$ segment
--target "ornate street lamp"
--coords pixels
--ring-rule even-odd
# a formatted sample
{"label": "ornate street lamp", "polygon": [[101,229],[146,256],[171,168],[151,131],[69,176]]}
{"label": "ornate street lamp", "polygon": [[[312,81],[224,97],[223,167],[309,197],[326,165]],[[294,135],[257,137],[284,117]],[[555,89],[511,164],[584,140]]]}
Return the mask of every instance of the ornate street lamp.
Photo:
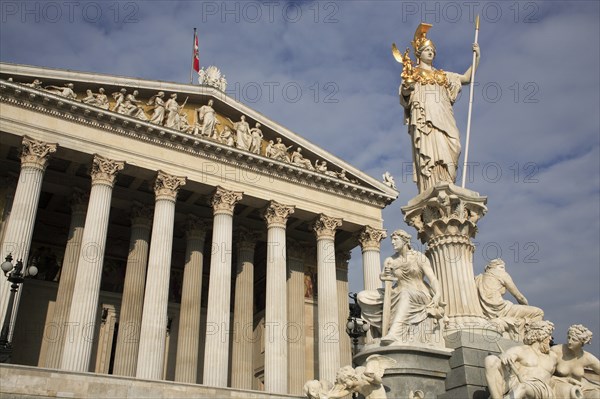
{"label": "ornate street lamp", "polygon": [[[7,279],[11,284],[11,290],[8,304],[4,320],[0,334],[0,363],[10,363],[13,349],[9,338],[14,304],[16,295],[20,284],[24,283],[23,264],[22,259],[17,261],[15,266],[12,262],[13,258],[10,252],[0,267]],[[34,277],[38,271],[37,267],[33,264],[27,269],[27,274]]]}
{"label": "ornate street lamp", "polygon": [[348,335],[352,338],[353,348],[353,354],[356,355],[358,351],[358,344],[359,338],[365,336],[370,327],[369,323],[361,318],[361,311],[360,307],[357,302],[357,293],[349,293],[349,297],[353,299],[354,302],[349,305],[350,312],[347,320],[346,331]]}

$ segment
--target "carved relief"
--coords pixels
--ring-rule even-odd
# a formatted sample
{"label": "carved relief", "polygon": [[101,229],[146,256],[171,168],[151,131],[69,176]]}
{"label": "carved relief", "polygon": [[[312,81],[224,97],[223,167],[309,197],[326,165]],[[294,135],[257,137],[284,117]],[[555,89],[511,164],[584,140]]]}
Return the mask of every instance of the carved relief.
{"label": "carved relief", "polygon": [[22,166],[35,167],[35,168],[44,169],[47,165],[50,154],[56,152],[57,148],[57,144],[47,143],[24,136],[22,141],[21,158]]}
{"label": "carved relief", "polygon": [[124,168],[125,162],[112,160],[101,156],[95,153],[90,173],[92,180],[92,184],[104,184],[113,185],[117,174],[120,171]]}
{"label": "carved relief", "polygon": [[159,170],[155,181],[154,188],[156,199],[170,199],[175,201],[178,192],[180,188],[186,184],[186,177],[182,177],[171,175]]}
{"label": "carved relief", "polygon": [[211,205],[213,209],[215,215],[222,213],[233,215],[233,210],[236,204],[242,199],[243,193],[241,192],[230,191],[218,186],[211,200]]}

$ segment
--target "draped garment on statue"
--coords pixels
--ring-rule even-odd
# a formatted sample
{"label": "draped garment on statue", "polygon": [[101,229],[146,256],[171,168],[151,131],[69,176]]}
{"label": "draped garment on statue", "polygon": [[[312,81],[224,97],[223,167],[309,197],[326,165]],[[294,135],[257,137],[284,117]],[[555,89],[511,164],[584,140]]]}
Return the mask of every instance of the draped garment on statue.
{"label": "draped garment on statue", "polygon": [[424,84],[416,81],[414,90],[407,98],[400,93],[400,102],[404,109],[405,122],[409,127],[413,148],[413,177],[421,192],[441,181],[454,183],[461,149],[460,136],[453,113],[453,105],[461,90],[460,74],[440,71],[432,71],[436,75],[447,76],[446,84],[441,84],[428,81]]}

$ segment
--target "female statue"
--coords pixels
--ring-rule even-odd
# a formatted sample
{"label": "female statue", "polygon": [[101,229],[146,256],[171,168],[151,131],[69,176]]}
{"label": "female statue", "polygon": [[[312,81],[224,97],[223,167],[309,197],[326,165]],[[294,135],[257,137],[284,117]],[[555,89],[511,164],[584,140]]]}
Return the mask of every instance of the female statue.
{"label": "female statue", "polygon": [[[421,23],[417,29],[412,43],[415,55],[418,61],[417,65],[413,68],[407,53],[402,58],[394,47],[395,55],[398,61],[404,63],[403,79],[400,89],[400,103],[404,108],[405,122],[409,127],[413,150],[413,177],[421,193],[440,182],[454,183],[456,178],[458,162],[461,150],[460,138],[452,107],[463,85],[470,83],[471,75],[471,67],[462,75],[435,69],[432,64],[436,54],[436,46],[425,36],[432,25]],[[472,48],[476,55],[476,69],[480,58],[479,46],[475,43]]]}
{"label": "female statue", "polygon": [[572,325],[568,330],[567,338],[568,338],[567,344],[557,345],[550,349],[557,355],[558,360],[552,381],[556,398],[576,398],[573,387],[578,389],[585,399],[592,398],[600,398],[600,385],[585,378],[584,373],[584,368],[589,368],[595,373],[600,375],[600,361],[592,354],[583,350],[583,346],[591,341],[592,337],[592,332],[583,325]]}
{"label": "female statue", "polygon": [[[396,230],[391,236],[392,244],[396,253],[384,261],[384,270],[381,277],[382,280],[393,278],[397,279],[397,285],[391,289],[390,327],[386,335],[381,338],[381,345],[389,345],[396,342],[400,344],[412,343],[415,341],[426,344],[431,344],[428,334],[437,329],[438,324],[437,320],[444,317],[444,304],[440,301],[441,297],[440,285],[427,258],[421,253],[411,248],[410,243],[411,236],[403,230]],[[357,298],[362,311],[362,317],[376,329],[373,336],[380,335],[375,332],[381,332],[384,307],[384,298],[386,294],[384,289],[361,291]],[[428,282],[423,279],[427,278]]]}
{"label": "female statue", "polygon": [[153,113],[150,119],[150,122],[158,125],[162,125],[165,115],[165,103],[163,99],[164,97],[164,92],[160,91],[158,93],[150,98],[147,104],[153,106]]}

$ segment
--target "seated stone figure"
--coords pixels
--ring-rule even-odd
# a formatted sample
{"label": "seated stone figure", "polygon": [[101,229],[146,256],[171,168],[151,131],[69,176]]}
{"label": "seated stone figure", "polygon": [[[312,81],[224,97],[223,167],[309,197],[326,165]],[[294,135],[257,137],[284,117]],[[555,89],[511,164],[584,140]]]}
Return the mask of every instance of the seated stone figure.
{"label": "seated stone figure", "polygon": [[551,384],[551,378],[557,363],[557,355],[551,351],[549,345],[554,328],[553,324],[548,321],[541,320],[529,323],[525,325],[524,345],[512,347],[498,356],[492,355],[485,357],[485,374],[490,394],[490,399],[503,399],[505,394],[514,399],[551,399],[555,397]]}
{"label": "seated stone figure", "polygon": [[[362,317],[371,324],[373,337],[384,335],[381,339],[381,345],[401,344],[424,344],[428,346],[443,345],[443,339],[439,337],[440,328],[438,320],[444,317],[444,304],[440,301],[441,297],[440,285],[427,258],[421,253],[412,249],[410,245],[411,236],[403,230],[398,230],[391,234],[392,244],[396,253],[384,261],[384,271],[381,276],[382,280],[393,278],[397,280],[397,284],[389,292],[390,302],[390,319],[389,332],[382,331],[384,312],[384,302],[386,294],[385,289],[369,290],[363,291],[358,294],[357,299],[362,311]],[[423,279],[427,278],[428,282]]]}
{"label": "seated stone figure", "polygon": [[[510,276],[506,271],[504,261],[498,258],[491,261],[487,265],[483,274],[479,275],[475,279],[481,306],[484,314],[499,330],[507,333],[511,339],[522,340],[524,324],[529,321],[542,320],[544,313],[540,308],[529,306],[526,297],[520,292]],[[507,291],[513,295],[519,304],[514,304],[502,297]]]}
{"label": "seated stone figure", "polygon": [[577,398],[592,399],[596,399],[600,398],[600,385],[583,377],[586,371],[583,369],[590,368],[595,374],[600,374],[600,361],[592,354],[583,350],[583,346],[591,341],[592,337],[592,332],[583,325],[572,325],[568,330],[567,338],[568,338],[567,344],[557,345],[550,349],[557,357],[558,362],[552,380],[552,384],[554,388],[555,397],[573,399]]}

